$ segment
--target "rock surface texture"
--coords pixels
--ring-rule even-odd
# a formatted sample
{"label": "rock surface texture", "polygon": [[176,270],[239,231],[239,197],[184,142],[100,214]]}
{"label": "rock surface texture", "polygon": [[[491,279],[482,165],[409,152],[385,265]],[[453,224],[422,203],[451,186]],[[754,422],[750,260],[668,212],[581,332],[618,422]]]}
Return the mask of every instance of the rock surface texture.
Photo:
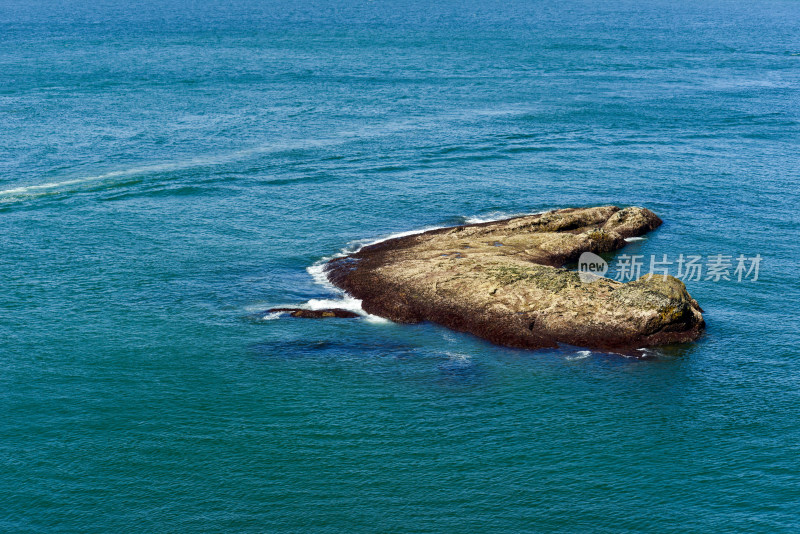
{"label": "rock surface texture", "polygon": [[702,311],[680,280],[667,275],[645,276],[625,284],[604,278],[588,283],[582,282],[577,272],[562,268],[586,251],[602,254],[624,247],[626,238],[639,236],[658,227],[662,222],[651,210],[605,206],[579,209],[565,209],[499,221],[445,228],[393,239],[365,247],[349,256],[333,259],[325,267],[330,281],[361,301],[365,311],[401,323],[431,321],[458,331],[468,332],[501,345],[524,348],[545,348],[565,344],[608,350],[621,350],[695,340],[704,330]]}

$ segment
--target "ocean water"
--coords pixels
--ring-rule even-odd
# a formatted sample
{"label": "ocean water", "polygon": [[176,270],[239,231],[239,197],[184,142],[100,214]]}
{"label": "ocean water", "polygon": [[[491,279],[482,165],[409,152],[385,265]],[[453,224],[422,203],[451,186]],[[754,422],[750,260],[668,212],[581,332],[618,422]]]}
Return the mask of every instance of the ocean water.
{"label": "ocean water", "polygon": [[[626,2],[413,2],[139,1],[111,2],[1,0],[0,16],[0,532],[800,532],[800,214],[800,4],[794,1]],[[645,205],[663,217],[665,225],[619,254],[761,256],[759,280],[691,280],[686,285],[707,313],[708,334],[695,344],[650,350],[637,359],[571,347],[535,352],[505,349],[430,324],[400,325],[374,318],[314,321],[277,318],[259,312],[276,305],[323,306],[328,300],[358,307],[318,279],[320,259],[394,233],[570,206]]]}

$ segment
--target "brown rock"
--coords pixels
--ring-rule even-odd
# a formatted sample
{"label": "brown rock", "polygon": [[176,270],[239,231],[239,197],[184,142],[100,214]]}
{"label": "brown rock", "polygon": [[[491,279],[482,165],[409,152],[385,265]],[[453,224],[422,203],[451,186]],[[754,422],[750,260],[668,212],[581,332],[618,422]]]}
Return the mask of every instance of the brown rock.
{"label": "brown rock", "polygon": [[430,321],[507,346],[529,348],[555,347],[560,343],[603,349],[625,349],[693,340],[700,336],[705,326],[700,308],[678,279],[657,275],[625,284],[604,278],[590,283],[582,282],[577,273],[561,267],[577,259],[582,252],[605,253],[624,247],[626,237],[639,236],[659,226],[662,221],[648,209],[607,207],[568,209],[492,222],[439,229],[380,242],[350,255],[330,261],[326,267],[330,281],[360,300],[365,311],[402,323]]}

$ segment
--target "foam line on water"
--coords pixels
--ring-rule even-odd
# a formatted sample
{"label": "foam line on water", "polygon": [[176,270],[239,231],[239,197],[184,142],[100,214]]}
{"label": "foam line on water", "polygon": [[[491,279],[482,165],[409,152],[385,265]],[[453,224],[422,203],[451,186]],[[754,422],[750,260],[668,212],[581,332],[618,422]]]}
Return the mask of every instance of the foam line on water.
{"label": "foam line on water", "polygon": [[40,192],[44,192],[65,187],[100,181],[107,179],[151,172],[158,172],[153,168],[157,166],[146,166],[120,171],[115,171],[103,174],[61,181],[17,187],[4,190],[0,190],[0,196],[31,196]]}
{"label": "foam line on water", "polygon": [[0,191],[0,196],[17,195],[34,195],[39,192],[44,192],[65,187],[100,182],[108,179],[181,170],[201,166],[221,164],[229,161],[231,157],[223,157],[219,158],[195,158],[187,161],[139,166],[121,170],[95,175],[61,181],[17,187]]}
{"label": "foam line on water", "polygon": [[256,154],[323,146],[333,143],[333,140],[305,140],[292,143],[281,143],[259,146],[214,156],[200,156],[181,161],[138,166],[130,168],[77,178],[0,190],[0,197],[29,197],[48,193],[65,187],[86,185],[116,178],[184,170],[200,167],[221,165],[237,161]]}
{"label": "foam line on water", "polygon": [[400,131],[419,127],[423,125],[417,121],[403,120],[405,121],[393,121],[383,124],[354,131],[342,130],[327,138],[315,139],[290,140],[285,142],[271,143],[211,156],[200,156],[181,161],[146,165],[75,178],[51,182],[14,187],[0,191],[0,202],[10,202],[51,193],[65,187],[85,185],[121,177],[191,169],[197,167],[221,165],[241,160],[254,155],[309,148],[316,148],[336,145],[367,137],[379,137]]}
{"label": "foam line on water", "polygon": [[245,159],[255,155],[302,149],[326,147],[349,142],[355,139],[366,137],[378,137],[410,125],[396,125],[391,123],[365,132],[355,132],[341,131],[328,138],[293,140],[283,142],[266,144],[212,156],[200,156],[180,161],[136,166],[131,168],[64,180],[23,186],[0,190],[0,200],[7,202],[51,193],[65,187],[82,186],[116,178],[192,169],[198,167],[223,165]]}
{"label": "foam line on water", "polygon": [[[379,137],[406,130],[418,128],[438,122],[442,117],[437,115],[426,120],[412,120],[390,121],[386,123],[369,127],[363,127],[358,130],[341,130],[326,138],[314,139],[291,140],[284,142],[261,145],[214,156],[201,156],[182,161],[145,165],[93,175],[45,183],[14,187],[0,191],[0,202],[12,202],[22,197],[41,196],[65,187],[84,185],[120,177],[190,169],[196,167],[220,165],[240,160],[258,154],[338,145],[358,139]],[[508,110],[501,113],[518,113],[520,110]],[[497,110],[487,110],[484,112],[497,114]],[[450,118],[464,118],[456,115]]]}
{"label": "foam line on water", "polygon": [[341,251],[341,255],[346,255],[355,253],[366,247],[394,239],[404,237],[420,234],[430,231],[445,228],[448,226],[429,226],[421,229],[397,232],[385,236],[370,240],[365,241],[361,240],[351,242]]}
{"label": "foam line on water", "polygon": [[306,270],[315,282],[320,285],[331,291],[340,292],[341,290],[335,286],[329,281],[324,269],[326,264],[332,259],[333,259],[337,256],[333,256],[329,257],[324,257],[319,260],[310,266],[306,268]]}
{"label": "foam line on water", "polygon": [[542,214],[548,211],[539,211],[541,212],[525,213],[516,213],[492,212],[485,215],[465,217],[465,224],[476,224],[499,221],[518,217],[522,217]]}

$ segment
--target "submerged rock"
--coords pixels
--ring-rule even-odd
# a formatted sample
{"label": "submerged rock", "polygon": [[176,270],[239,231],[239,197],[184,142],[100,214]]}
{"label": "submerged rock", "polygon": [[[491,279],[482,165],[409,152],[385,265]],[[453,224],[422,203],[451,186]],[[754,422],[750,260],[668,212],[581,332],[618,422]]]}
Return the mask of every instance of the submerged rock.
{"label": "submerged rock", "polygon": [[302,318],[356,318],[360,315],[352,311],[339,308],[335,308],[315,310],[296,308],[273,308],[266,311],[269,313],[288,313],[291,317]]}
{"label": "submerged rock", "polygon": [[648,275],[626,284],[603,278],[588,283],[582,282],[577,272],[564,269],[563,264],[576,261],[582,252],[605,253],[624,247],[626,238],[639,236],[659,226],[663,222],[649,209],[605,207],[566,209],[505,220],[439,229],[389,240],[368,246],[349,256],[333,259],[325,266],[329,280],[361,301],[366,312],[403,323],[430,321],[507,346],[526,348],[554,347],[561,343],[600,349],[626,349],[693,340],[701,335],[705,325],[701,310],[678,278]]}

